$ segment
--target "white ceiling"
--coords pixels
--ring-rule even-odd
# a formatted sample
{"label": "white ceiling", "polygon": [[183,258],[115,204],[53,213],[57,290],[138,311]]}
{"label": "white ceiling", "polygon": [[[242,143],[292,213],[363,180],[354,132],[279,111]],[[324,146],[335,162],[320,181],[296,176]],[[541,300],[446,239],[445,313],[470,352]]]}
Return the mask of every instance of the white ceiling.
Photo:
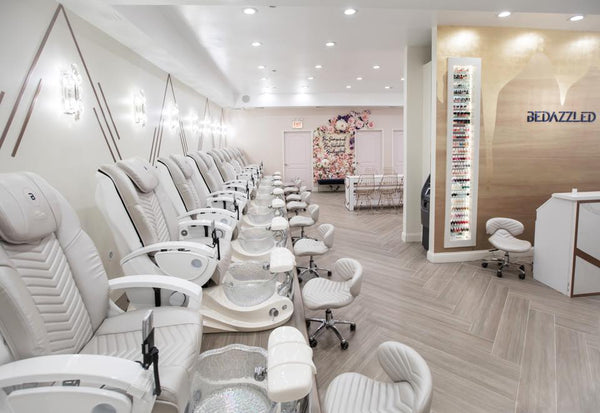
{"label": "white ceiling", "polygon": [[[431,28],[437,24],[488,26],[492,25],[573,30],[600,31],[600,0],[498,0],[494,1],[476,0],[326,0],[219,1],[117,0],[65,0],[66,6],[119,41],[216,102],[227,107],[287,106],[395,106],[403,104],[404,49],[407,45],[426,46],[430,44]],[[569,16],[580,13],[587,15],[583,21],[573,23],[566,21]],[[510,9],[514,14],[506,19],[497,19],[496,12]],[[342,11],[350,5],[359,11],[353,16],[345,16]],[[242,13],[243,7],[256,7],[257,13],[251,16]],[[251,47],[253,41],[261,41],[262,47]],[[335,47],[325,47],[327,41],[336,41]],[[381,65],[379,70],[372,69],[372,65]],[[317,64],[323,65],[323,69],[314,69]],[[246,104],[241,96],[250,97]],[[267,86],[274,87],[265,94]]]}

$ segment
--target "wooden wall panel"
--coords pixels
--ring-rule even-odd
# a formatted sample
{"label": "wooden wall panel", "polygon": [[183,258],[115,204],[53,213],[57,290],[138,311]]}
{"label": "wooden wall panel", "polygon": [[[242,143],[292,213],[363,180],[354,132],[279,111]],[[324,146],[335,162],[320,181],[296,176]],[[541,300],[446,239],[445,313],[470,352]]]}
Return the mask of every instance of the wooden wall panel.
{"label": "wooden wall panel", "polygon": [[[600,190],[600,118],[592,123],[527,123],[528,110],[559,111],[593,111],[600,114],[600,33],[546,31],[521,29],[440,27],[438,31],[438,71],[437,78],[436,201],[435,252],[489,249],[485,227],[486,220],[495,216],[508,216],[522,221],[527,229],[522,237],[533,242],[536,209],[555,192],[569,192],[573,187],[581,191]],[[445,91],[446,61],[448,57],[482,57],[482,93],[478,222],[477,243],[475,247],[443,249],[444,236],[446,137],[446,100]]]}

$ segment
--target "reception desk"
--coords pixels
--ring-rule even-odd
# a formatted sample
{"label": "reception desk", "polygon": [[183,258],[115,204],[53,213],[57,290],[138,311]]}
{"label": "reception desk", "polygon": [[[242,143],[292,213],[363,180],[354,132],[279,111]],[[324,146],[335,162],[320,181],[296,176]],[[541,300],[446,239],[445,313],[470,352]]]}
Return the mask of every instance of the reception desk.
{"label": "reception desk", "polygon": [[[350,176],[346,176],[345,181],[345,205],[348,210],[353,211],[356,206],[356,202],[355,189],[359,179],[359,175],[352,175]],[[384,176],[390,176],[388,175],[374,175],[375,187],[380,188],[381,186],[380,184]],[[371,205],[375,206],[379,204],[379,195],[376,190],[372,200],[371,201]],[[401,195],[393,200],[397,205],[402,205],[403,200],[402,193],[399,194]],[[404,175],[397,175],[399,182],[403,182]]]}
{"label": "reception desk", "polygon": [[596,192],[557,193],[537,209],[534,246],[534,268],[533,275],[535,279],[570,297],[600,294],[600,191]]}

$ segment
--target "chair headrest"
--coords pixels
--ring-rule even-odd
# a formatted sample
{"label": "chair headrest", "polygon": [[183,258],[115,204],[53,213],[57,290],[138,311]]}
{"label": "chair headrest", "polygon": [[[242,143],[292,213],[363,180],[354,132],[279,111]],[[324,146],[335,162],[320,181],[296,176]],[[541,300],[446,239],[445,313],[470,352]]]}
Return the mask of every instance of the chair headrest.
{"label": "chair headrest", "polygon": [[212,159],[208,154],[201,152],[197,152],[198,156],[204,163],[207,169],[210,169],[212,166]]}
{"label": "chair headrest", "polygon": [[59,208],[52,208],[52,204],[56,206],[57,200],[47,184],[39,177],[31,173],[20,172],[14,173],[0,174],[0,239],[10,244],[22,244],[39,240],[56,231],[60,221],[60,215]]}
{"label": "chair headrest", "polygon": [[175,162],[182,172],[183,174],[186,178],[190,178],[191,177],[193,173],[193,169],[192,168],[187,161],[187,158],[183,155],[176,154],[172,154],[171,159]]}
{"label": "chair headrest", "polygon": [[158,185],[158,178],[153,170],[154,167],[147,162],[139,158],[132,158],[130,159],[122,160],[117,162],[117,166],[124,171],[134,184],[141,192],[146,193],[153,191]]}

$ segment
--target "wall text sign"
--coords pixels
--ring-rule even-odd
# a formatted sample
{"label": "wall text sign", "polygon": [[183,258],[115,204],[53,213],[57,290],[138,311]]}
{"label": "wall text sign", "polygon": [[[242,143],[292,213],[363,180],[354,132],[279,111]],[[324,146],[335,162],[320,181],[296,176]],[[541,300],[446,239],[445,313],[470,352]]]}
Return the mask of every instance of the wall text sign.
{"label": "wall text sign", "polygon": [[527,111],[527,122],[544,123],[556,122],[557,123],[590,123],[595,122],[597,116],[595,112],[587,111],[578,112],[576,111],[558,111],[554,112],[544,111]]}

